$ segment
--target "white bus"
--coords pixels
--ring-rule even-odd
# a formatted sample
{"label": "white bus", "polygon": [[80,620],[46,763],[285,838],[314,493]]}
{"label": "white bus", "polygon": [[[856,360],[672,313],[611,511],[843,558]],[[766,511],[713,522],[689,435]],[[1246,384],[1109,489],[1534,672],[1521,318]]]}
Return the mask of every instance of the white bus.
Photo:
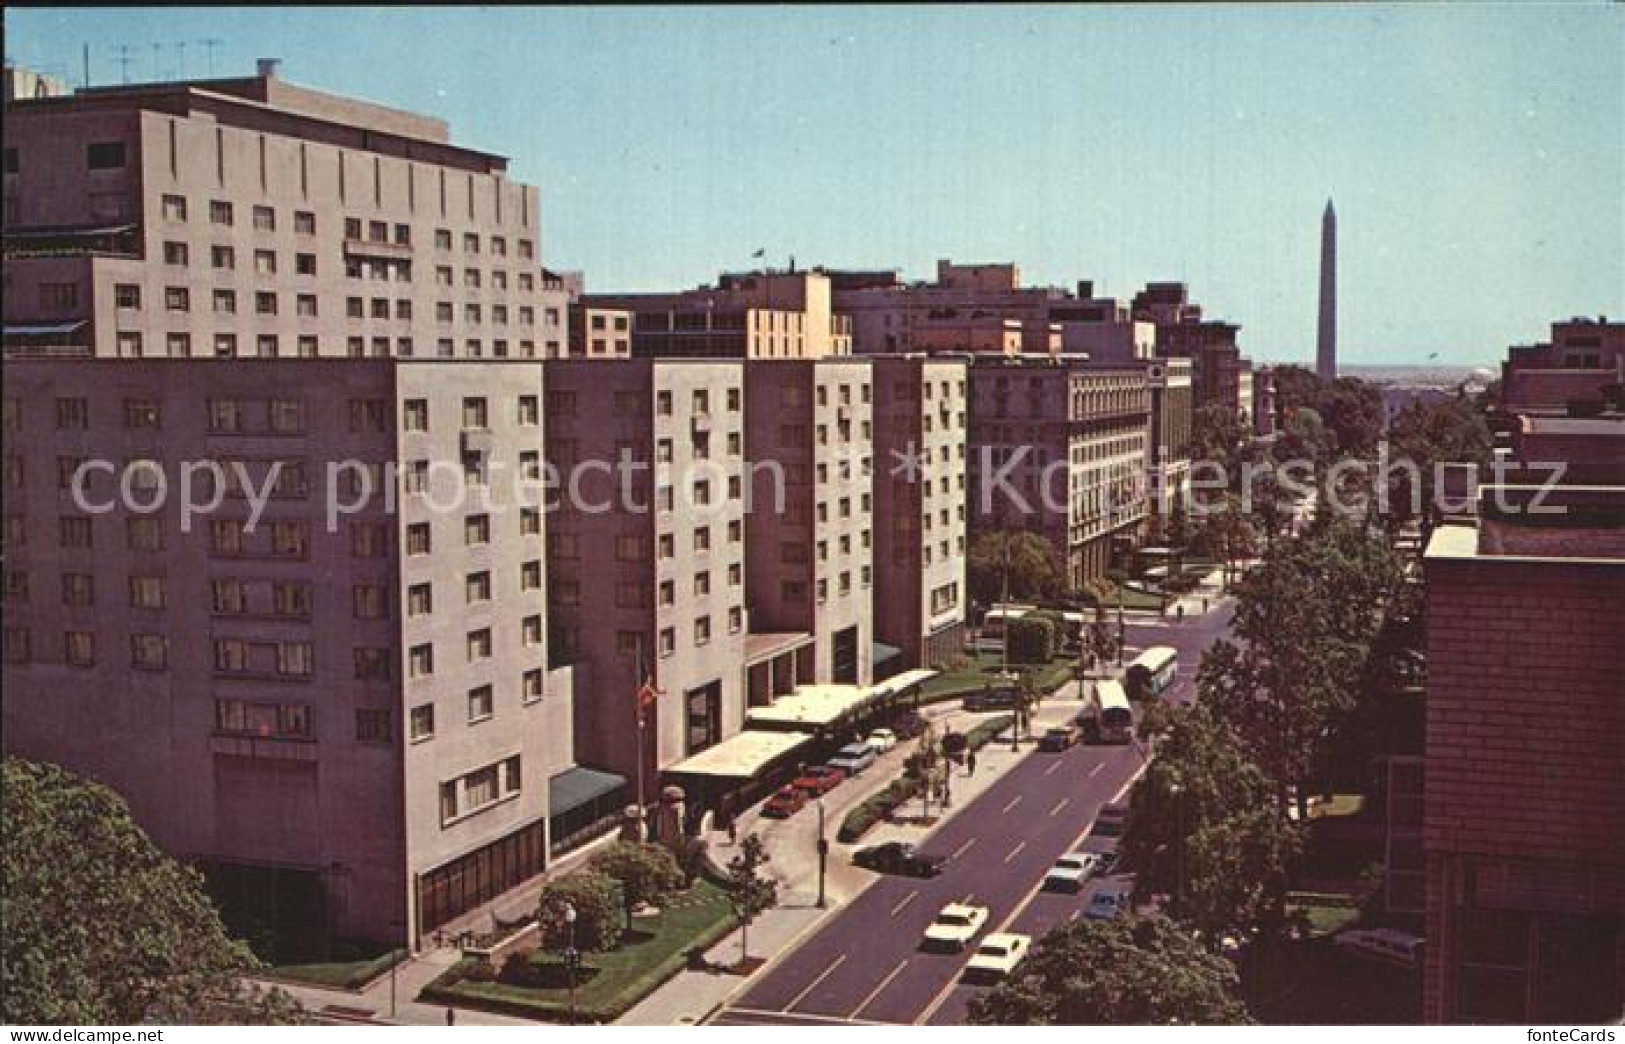
{"label": "white bus", "polygon": [[1093,684],[1090,706],[1084,713],[1092,717],[1098,742],[1113,744],[1126,744],[1132,741],[1134,724],[1132,710],[1121,683],[1114,680],[1100,680]]}
{"label": "white bus", "polygon": [[967,644],[972,652],[993,653],[1003,653],[1006,628],[1008,621],[1018,620],[1035,611],[1036,606],[1011,604],[996,604],[986,613],[981,626]]}
{"label": "white bus", "polygon": [[1126,669],[1125,678],[1129,694],[1139,699],[1152,699],[1161,695],[1175,680],[1178,668],[1178,654],[1175,648],[1167,646],[1153,646],[1143,651]]}

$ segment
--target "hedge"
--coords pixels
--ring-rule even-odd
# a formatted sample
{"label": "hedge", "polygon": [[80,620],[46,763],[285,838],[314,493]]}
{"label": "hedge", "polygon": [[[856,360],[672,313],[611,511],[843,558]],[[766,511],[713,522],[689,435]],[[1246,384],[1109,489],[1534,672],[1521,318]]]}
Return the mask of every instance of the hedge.
{"label": "hedge", "polygon": [[[905,802],[919,794],[921,785],[916,778],[904,777],[894,781],[850,810],[839,828],[836,840],[848,844],[856,842],[876,824]],[[967,750],[974,751],[984,746],[1013,724],[1013,715],[999,715],[975,726],[966,733]]]}

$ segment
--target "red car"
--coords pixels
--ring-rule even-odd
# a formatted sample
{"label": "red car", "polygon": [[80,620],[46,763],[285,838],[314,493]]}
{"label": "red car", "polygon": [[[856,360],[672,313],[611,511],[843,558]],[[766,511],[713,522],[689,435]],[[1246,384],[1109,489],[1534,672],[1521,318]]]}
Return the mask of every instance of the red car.
{"label": "red car", "polygon": [[821,765],[807,768],[791,785],[813,797],[823,795],[846,779],[846,773],[840,769]]}
{"label": "red car", "polygon": [[786,785],[778,790],[764,805],[762,815],[774,818],[787,818],[804,807],[808,799],[805,792],[793,785]]}

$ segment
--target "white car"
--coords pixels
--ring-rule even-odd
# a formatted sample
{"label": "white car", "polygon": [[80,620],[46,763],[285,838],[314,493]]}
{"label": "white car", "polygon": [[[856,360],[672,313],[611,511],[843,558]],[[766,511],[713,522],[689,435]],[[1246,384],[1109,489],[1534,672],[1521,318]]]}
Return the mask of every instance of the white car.
{"label": "white car", "polygon": [[1030,936],[1012,933],[995,933],[986,937],[965,968],[965,977],[975,979],[1001,979],[1012,973],[1029,952],[1032,940]]}
{"label": "white car", "polygon": [[832,757],[827,760],[826,764],[833,768],[837,768],[846,773],[848,777],[856,777],[877,760],[878,752],[867,742],[849,744],[842,748]]}
{"label": "white car", "polygon": [[989,910],[985,907],[951,902],[938,913],[936,920],[926,929],[922,946],[927,949],[947,949],[963,951],[985,926],[989,917]]}
{"label": "white car", "polygon": [[1338,933],[1333,940],[1334,946],[1410,967],[1418,966],[1421,962],[1425,940],[1421,937],[1402,930],[1379,928],[1375,929],[1351,929]]}
{"label": "white car", "polygon": [[886,753],[896,747],[898,740],[893,730],[884,728],[875,730],[868,735],[866,742],[879,753]]}
{"label": "white car", "polygon": [[1096,853],[1082,852],[1074,852],[1060,858],[1046,875],[1043,887],[1048,890],[1070,891],[1075,892],[1081,890],[1090,877],[1096,874],[1100,867],[1100,858]]}

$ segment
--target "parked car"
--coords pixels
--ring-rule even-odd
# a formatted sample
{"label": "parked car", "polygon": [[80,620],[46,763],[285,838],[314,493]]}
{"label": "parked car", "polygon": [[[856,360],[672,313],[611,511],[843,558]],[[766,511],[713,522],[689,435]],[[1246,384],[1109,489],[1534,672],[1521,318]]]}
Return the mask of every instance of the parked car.
{"label": "parked car", "polygon": [[1059,858],[1046,875],[1043,886],[1047,890],[1069,891],[1074,892],[1080,891],[1090,878],[1100,871],[1100,856],[1094,853],[1084,852],[1075,852]]}
{"label": "parked car", "polygon": [[895,748],[898,742],[898,735],[890,728],[881,728],[871,732],[867,738],[867,742],[879,753],[883,754]]}
{"label": "parked car", "polygon": [[1042,751],[1057,752],[1064,752],[1079,743],[1081,739],[1081,730],[1075,725],[1070,724],[1048,728],[1039,740],[1038,749]]}
{"label": "parked car", "polygon": [[1091,836],[1104,837],[1118,837],[1122,835],[1126,826],[1129,810],[1125,803],[1111,803],[1102,807],[1091,829]]}
{"label": "parked car", "polygon": [[787,818],[799,811],[805,806],[808,800],[807,793],[793,784],[781,787],[764,805],[762,815],[774,818]]}
{"label": "parked car", "polygon": [[919,851],[914,844],[906,842],[888,842],[859,850],[852,856],[854,865],[881,873],[920,877],[932,877],[940,874],[948,858],[942,855],[927,855]]}
{"label": "parked car", "polygon": [[1338,933],[1333,940],[1334,945],[1343,949],[1410,967],[1417,967],[1421,963],[1426,942],[1422,937],[1396,929],[1377,928],[1373,929],[1351,929]]}
{"label": "parked car", "polygon": [[936,919],[926,930],[922,944],[923,949],[964,951],[985,926],[989,917],[989,910],[985,907],[959,903],[951,903],[942,908]]}
{"label": "parked car", "polygon": [[1083,915],[1090,920],[1112,920],[1127,910],[1130,905],[1130,894],[1127,890],[1115,889],[1108,889],[1098,892],[1090,898]]}
{"label": "parked car", "polygon": [[986,937],[968,963],[963,976],[968,980],[999,980],[1011,974],[1030,951],[1031,936],[1013,933],[995,933]]}
{"label": "parked car", "polygon": [[842,770],[826,765],[807,767],[790,785],[803,791],[810,797],[821,796],[845,780],[846,775]]}
{"label": "parked car", "polygon": [[841,749],[826,762],[829,767],[839,769],[849,776],[856,776],[874,763],[878,756],[876,751],[867,741],[849,744]]}

